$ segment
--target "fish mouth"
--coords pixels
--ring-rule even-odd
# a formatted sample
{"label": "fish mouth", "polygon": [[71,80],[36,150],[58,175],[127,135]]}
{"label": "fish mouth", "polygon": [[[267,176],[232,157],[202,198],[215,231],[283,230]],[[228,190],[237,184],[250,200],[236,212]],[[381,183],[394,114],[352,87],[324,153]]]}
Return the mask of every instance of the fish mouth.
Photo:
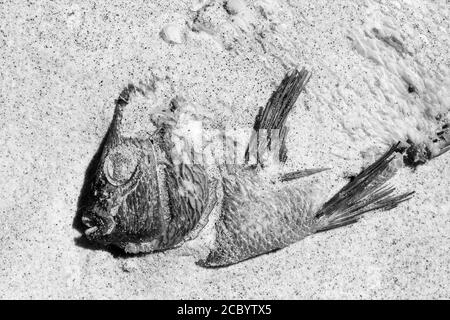
{"label": "fish mouth", "polygon": [[84,232],[85,234],[88,238],[92,236],[91,235],[95,233],[96,231],[97,233],[98,227],[96,226],[92,227],[91,227],[85,230]]}
{"label": "fish mouth", "polygon": [[94,227],[92,219],[87,216],[88,215],[83,215],[82,218],[82,222],[86,227],[90,228]]}
{"label": "fish mouth", "polygon": [[101,216],[90,210],[87,214],[82,217],[83,224],[87,227],[84,231],[84,235],[90,240],[100,240],[105,237],[109,235],[114,231],[116,224],[112,216]]}
{"label": "fish mouth", "polygon": [[82,219],[83,224],[87,227],[84,231],[84,235],[90,240],[94,240],[100,236],[101,236],[100,228],[100,223],[97,222],[93,219],[87,216],[83,216]]}

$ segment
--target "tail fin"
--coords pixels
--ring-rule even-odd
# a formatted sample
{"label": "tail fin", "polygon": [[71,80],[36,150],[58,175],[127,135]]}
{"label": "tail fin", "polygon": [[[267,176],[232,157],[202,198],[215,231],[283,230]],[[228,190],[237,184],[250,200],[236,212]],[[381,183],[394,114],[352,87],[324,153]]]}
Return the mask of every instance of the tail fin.
{"label": "tail fin", "polygon": [[395,188],[385,184],[395,173],[390,164],[399,145],[398,143],[390,148],[383,156],[374,163],[365,169],[328,201],[322,207],[315,215],[317,232],[325,231],[347,225],[356,222],[363,214],[377,209],[388,210],[392,209],[402,202],[409,200],[415,192],[411,192],[398,195],[394,195]]}
{"label": "tail fin", "polygon": [[286,120],[296,101],[309,80],[311,73],[304,68],[300,71],[294,70],[288,73],[274,92],[270,98],[265,108],[261,107],[255,121],[251,138],[245,153],[245,160],[247,164],[251,156],[256,158],[256,164],[262,164],[262,157],[269,152],[279,154],[275,154],[281,162],[286,162],[286,151],[285,140],[288,131],[285,125]]}

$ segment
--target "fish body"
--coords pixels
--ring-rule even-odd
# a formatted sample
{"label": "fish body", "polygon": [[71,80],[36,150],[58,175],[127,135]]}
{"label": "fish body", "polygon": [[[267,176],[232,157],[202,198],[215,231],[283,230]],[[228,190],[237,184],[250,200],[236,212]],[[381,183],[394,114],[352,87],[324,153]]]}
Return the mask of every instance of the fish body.
{"label": "fish body", "polygon": [[214,248],[205,259],[199,261],[199,265],[211,267],[228,265],[251,258],[260,254],[283,248],[304,238],[315,232],[314,215],[315,204],[307,189],[303,186],[287,185],[275,185],[262,179],[253,172],[244,172],[238,175],[222,177],[223,199],[219,218],[215,225],[216,234]]}
{"label": "fish body", "polygon": [[300,71],[294,70],[287,74],[264,108],[259,111],[246,150],[243,163],[227,163],[219,168],[220,176],[213,175],[204,163],[185,159],[176,153],[175,137],[179,108],[175,100],[167,104],[167,108],[153,112],[149,118],[155,130],[144,136],[127,136],[123,127],[125,110],[132,103],[149,103],[145,98],[152,92],[152,86],[128,86],[117,99],[115,113],[91,188],[92,197],[83,214],[82,220],[87,227],[85,233],[88,239],[106,245],[115,245],[130,253],[159,251],[177,247],[187,240],[194,238],[206,223],[211,212],[216,209],[220,212],[214,224],[214,243],[206,257],[197,263],[205,267],[225,266],[285,247],[312,234],[356,222],[364,213],[378,209],[389,209],[410,198],[412,193],[395,195],[395,189],[385,183],[396,173],[391,163],[400,147],[397,143],[373,164],[364,170],[328,201],[318,205],[308,189],[289,181],[320,172],[323,168],[274,175],[269,179],[263,174],[264,168],[273,165],[282,166],[288,156],[285,141],[288,131],[286,120],[298,97],[310,78],[310,73],[304,69]]}

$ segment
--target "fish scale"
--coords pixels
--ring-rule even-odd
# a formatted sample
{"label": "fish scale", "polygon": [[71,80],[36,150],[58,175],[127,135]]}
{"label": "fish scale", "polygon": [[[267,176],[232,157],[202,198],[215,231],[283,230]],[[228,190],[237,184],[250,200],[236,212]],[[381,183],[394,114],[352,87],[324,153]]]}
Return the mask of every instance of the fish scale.
{"label": "fish scale", "polygon": [[[229,265],[265,253],[281,248],[298,241],[313,233],[313,218],[312,203],[308,202],[309,196],[299,187],[288,185],[273,191],[268,185],[266,190],[261,191],[261,186],[266,183],[256,175],[248,174],[233,180],[225,179],[224,195],[222,211],[219,219],[216,223],[216,234],[215,247],[205,260],[199,262],[200,265],[209,267]],[[242,192],[240,185],[246,184],[247,192]],[[246,193],[251,194],[251,197],[246,196]]]}

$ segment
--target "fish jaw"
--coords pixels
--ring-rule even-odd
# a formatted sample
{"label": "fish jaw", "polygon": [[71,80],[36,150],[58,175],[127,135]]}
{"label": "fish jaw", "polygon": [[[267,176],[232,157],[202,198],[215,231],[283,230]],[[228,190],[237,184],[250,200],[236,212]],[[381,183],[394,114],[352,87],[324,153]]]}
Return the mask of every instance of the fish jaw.
{"label": "fish jaw", "polygon": [[101,206],[95,205],[90,209],[85,211],[82,217],[82,223],[88,228],[83,232],[88,240],[96,242],[105,243],[108,236],[114,233],[115,228],[117,224],[114,218],[115,214],[111,214],[112,210],[102,209]]}

